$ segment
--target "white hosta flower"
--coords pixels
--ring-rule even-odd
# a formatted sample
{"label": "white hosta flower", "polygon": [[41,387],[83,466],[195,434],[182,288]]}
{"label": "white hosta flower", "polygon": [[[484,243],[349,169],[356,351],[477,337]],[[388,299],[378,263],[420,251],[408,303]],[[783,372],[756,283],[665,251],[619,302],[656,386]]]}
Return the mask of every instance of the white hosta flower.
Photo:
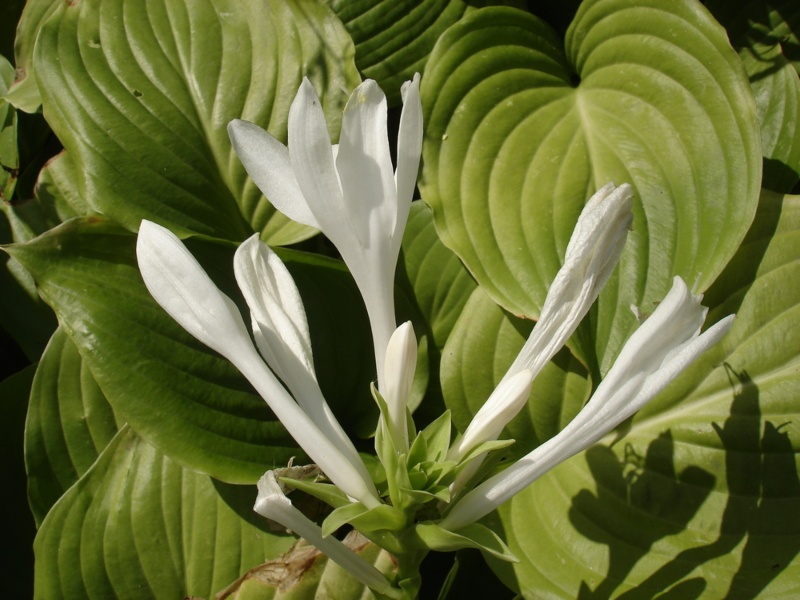
{"label": "white hosta flower", "polygon": [[502,472],[490,478],[466,494],[439,524],[453,531],[473,522],[498,507],[556,465],[592,445],[643,406],[706,350],[720,340],[732,325],[733,316],[726,317],[700,335],[700,330],[708,310],[699,304],[703,295],[693,296],[681,278],[675,277],[672,289],[651,315],[628,340],[614,364],[585,407],[562,431]]}
{"label": "white hosta flower", "polygon": [[253,333],[258,349],[271,368],[285,383],[300,406],[330,439],[335,441],[365,478],[369,476],[353,444],[336,419],[325,400],[318,383],[314,367],[309,330],[302,300],[292,277],[279,257],[255,234],[237,249],[234,259],[234,270],[237,282],[250,309]]}
{"label": "white hosta flower", "polygon": [[536,325],[525,344],[503,379],[509,378],[524,368],[531,369],[534,378],[566,342],[575,330],[594,302],[617,264],[625,243],[632,219],[632,188],[627,183],[617,187],[610,183],[599,190],[589,199],[580,216],[568,244],[563,264],[550,287]]}
{"label": "white hosta flower", "polygon": [[[331,433],[334,426],[324,415],[328,409],[323,405],[312,410],[313,418],[296,403],[265,363],[254,346],[237,307],[230,298],[221,292],[178,238],[163,227],[144,220],[141,225],[137,242],[137,259],[144,283],[158,304],[190,334],[231,361],[251,383],[297,442],[335,484],[348,495],[369,507],[380,505],[377,492],[363,464],[348,439],[346,445],[339,436]],[[254,283],[247,277],[248,287]]]}
{"label": "white hosta flower", "polygon": [[[589,200],[581,213],[566,250],[564,262],[548,292],[538,321],[517,357],[494,392],[478,412],[462,437],[453,445],[448,456],[458,461],[472,448],[484,442],[496,440],[503,429],[519,412],[527,401],[532,381],[566,342],[573,333],[596,299],[617,263],[625,243],[632,218],[632,189],[627,183],[617,187],[609,183],[595,193]],[[459,476],[450,490],[455,493],[480,465],[483,458],[477,457]]]}
{"label": "white hosta flower", "polygon": [[384,381],[384,387],[382,395],[387,404],[389,412],[389,431],[399,453],[407,453],[409,448],[407,417],[406,413],[414,377],[417,357],[417,345],[412,324],[408,321],[399,326],[390,339],[385,356]]}
{"label": "white hosta flower", "polygon": [[394,588],[380,571],[333,536],[323,537],[321,528],[299,511],[284,494],[272,471],[268,471],[258,482],[258,496],[253,509],[263,516],[288,528],[316,547],[360,582],[379,593],[391,597],[400,597],[400,591]]}
{"label": "white hosta flower", "polygon": [[366,80],[354,90],[345,108],[338,148],[332,147],[319,97],[310,82],[304,80],[291,106],[288,125],[288,148],[258,126],[241,120],[233,120],[228,127],[233,147],[252,179],[275,207],[291,219],[319,229],[334,243],[351,272],[365,301],[372,328],[379,388],[383,386],[384,355],[395,326],[394,303],[394,275],[402,237],[407,221],[419,164],[422,139],[422,113],[419,92],[419,79],[418,75],[403,87],[404,105],[399,127],[396,171],[392,167],[387,132],[387,108],[385,96],[374,81]]}

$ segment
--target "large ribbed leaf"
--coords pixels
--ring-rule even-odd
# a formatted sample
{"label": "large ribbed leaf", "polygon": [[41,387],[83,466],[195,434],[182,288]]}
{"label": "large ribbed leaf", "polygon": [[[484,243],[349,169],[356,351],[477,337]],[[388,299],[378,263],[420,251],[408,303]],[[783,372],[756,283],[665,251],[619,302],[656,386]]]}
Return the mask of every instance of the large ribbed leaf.
{"label": "large ribbed leaf", "polygon": [[468,10],[468,3],[460,0],[326,0],[344,24],[355,44],[355,58],[357,66],[365,78],[375,79],[384,90],[391,104],[400,104],[400,87],[403,82],[411,79],[415,72],[422,72],[427,58],[439,36]]}
{"label": "large ribbed leaf", "polygon": [[523,561],[515,566],[516,581],[526,598],[642,598],[670,592],[675,598],[790,598],[800,593],[800,485],[798,474],[800,446],[800,377],[800,304],[800,198],[765,194],[757,218],[738,254],[707,295],[712,321],[736,311],[737,318],[730,333],[634,418],[621,440],[613,437],[558,467],[503,507],[500,512],[511,548]]}
{"label": "large ribbed leaf", "polygon": [[714,280],[738,247],[751,221],[759,191],[761,156],[756,109],[744,71],[723,30],[696,0],[662,1],[590,0],[582,3],[564,41],[538,18],[514,9],[488,8],[470,13],[440,38],[427,64],[422,93],[427,128],[421,189],[423,199],[433,207],[437,230],[495,301],[512,313],[535,318],[558,267],[581,207],[589,194],[609,181],[632,183],[635,193],[634,223],[617,278],[608,285],[589,333],[584,332],[582,354],[590,358],[595,344],[600,372],[604,372],[636,322],[628,309],[630,303],[647,307],[664,296],[676,274],[704,289]]}
{"label": "large ribbed leaf", "polygon": [[248,570],[281,553],[293,542],[293,538],[269,533],[265,521],[249,518],[256,489],[216,484],[208,477],[184,469],[136,436],[129,428],[123,427],[92,467],[59,501],[47,516],[36,537],[35,598],[46,600],[81,598],[97,600],[201,597],[210,598]]}
{"label": "large ribbed leaf", "polygon": [[[34,275],[40,293],[54,309],[115,411],[142,436],[178,462],[230,482],[254,482],[269,466],[283,464],[299,452],[295,444],[236,368],[187,334],[156,304],[143,285],[134,258],[135,237],[117,225],[99,218],[75,219],[28,243],[7,248]],[[319,378],[325,394],[346,427],[359,426],[364,418],[374,427],[374,404],[369,393],[369,383],[374,377],[371,342],[363,304],[351,277],[337,261],[290,253],[288,262],[306,303]],[[232,250],[207,243],[190,243],[190,248],[230,297],[240,297],[233,280]]]}
{"label": "large ribbed leaf", "polygon": [[91,466],[119,429],[112,409],[71,339],[60,327],[53,335],[39,363],[31,391],[25,433],[25,459],[28,476],[28,499],[36,521],[39,525],[52,506]]}
{"label": "large ribbed leaf", "polygon": [[157,221],[185,234],[197,232],[240,241],[254,230],[273,243],[287,243],[310,235],[309,228],[295,224],[276,212],[262,197],[233,152],[225,129],[230,119],[242,118],[258,123],[282,140],[286,137],[288,109],[303,77],[307,75],[319,92],[333,133],[337,133],[343,104],[358,79],[352,59],[352,43],[334,14],[322,2],[213,0],[208,2],[177,3],[161,0],[144,4],[129,0],[85,0],[60,4],[40,29],[33,58],[45,116],[77,166],[78,188],[93,208],[135,231],[142,217]]}

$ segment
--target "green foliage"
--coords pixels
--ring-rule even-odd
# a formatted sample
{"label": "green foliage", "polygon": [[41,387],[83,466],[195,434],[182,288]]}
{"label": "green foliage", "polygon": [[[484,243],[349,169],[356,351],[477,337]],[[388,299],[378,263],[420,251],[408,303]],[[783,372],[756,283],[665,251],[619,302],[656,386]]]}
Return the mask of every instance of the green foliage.
{"label": "green foliage", "polygon": [[[792,195],[800,179],[800,12],[790,0],[707,1],[466,2],[461,0],[212,0],[202,3],[28,0],[17,29],[13,62],[0,58],[0,242],[7,244],[0,274],[0,324],[33,366],[2,383],[3,425],[13,483],[22,478],[23,427],[28,500],[36,526],[34,598],[254,598],[369,597],[369,592],[334,563],[269,525],[252,511],[256,480],[265,470],[304,462],[304,455],[236,368],[184,332],[150,297],[137,270],[134,247],[141,218],[157,221],[180,235],[220,288],[244,308],[233,278],[233,248],[254,232],[279,250],[297,284],[307,312],[317,374],[324,396],[360,451],[374,451],[375,483],[391,504],[368,510],[322,479],[286,469],[280,481],[328,534],[353,525],[392,552],[459,551],[448,581],[423,578],[422,597],[457,597],[478,578],[495,591],[501,582],[525,598],[689,597],[793,597],[800,594],[800,357],[800,197]],[[286,142],[288,109],[303,76],[314,84],[336,141],[344,102],[361,78],[375,78],[398,107],[402,83],[421,71],[425,134],[419,188],[422,201],[412,205],[397,278],[398,322],[412,318],[420,345],[408,453],[397,454],[370,392],[375,373],[367,313],[352,279],[325,240],[277,212],[250,180],[232,149],[225,127],[233,117],[255,122]],[[483,474],[540,445],[561,430],[581,409],[638,323],[629,306],[650,313],[677,274],[704,293],[708,325],[736,312],[733,330],[640,412],[593,448],[554,469],[486,519],[453,533],[428,520],[450,496],[449,485],[468,462],[489,451]],[[462,433],[504,374],[530,332],[586,198],[609,180],[635,189],[634,222],[619,267],[579,330],[533,383],[528,403],[499,440],[475,448],[459,463],[446,459],[454,428]],[[15,546],[28,545],[21,484],[12,484]],[[384,573],[393,573],[392,557],[361,537],[351,545]],[[419,573],[399,573],[397,583],[416,591]],[[0,10],[16,19],[21,3]]]}

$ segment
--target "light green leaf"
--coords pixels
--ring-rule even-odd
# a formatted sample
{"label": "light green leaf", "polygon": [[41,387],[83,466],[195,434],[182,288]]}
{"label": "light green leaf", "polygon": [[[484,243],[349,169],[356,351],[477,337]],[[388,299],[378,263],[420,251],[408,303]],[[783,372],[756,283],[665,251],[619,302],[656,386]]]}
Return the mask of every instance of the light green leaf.
{"label": "light green leaf", "polygon": [[761,154],[755,104],[741,64],[723,30],[696,0],[633,2],[629,0],[590,0],[583,2],[563,42],[549,26],[529,14],[511,9],[487,8],[469,14],[440,37],[428,63],[421,91],[427,126],[420,188],[423,199],[432,206],[437,230],[494,300],[513,314],[535,318],[562,259],[569,237],[586,198],[606,182],[631,182],[635,191],[634,223],[618,273],[601,296],[596,316],[582,333],[580,355],[591,361],[595,353],[600,356],[591,371],[605,372],[636,323],[628,308],[631,303],[647,306],[663,297],[676,274],[704,289],[716,278],[744,237],[754,213],[759,190]]}
{"label": "light green leaf", "polygon": [[320,94],[332,133],[336,136],[346,95],[358,82],[350,39],[331,11],[322,2],[217,0],[201,3],[148,2],[145,7],[129,0],[84,0],[60,4],[38,32],[34,61],[46,118],[77,166],[77,187],[93,209],[136,231],[142,218],[152,219],[184,235],[195,232],[239,241],[255,230],[273,244],[289,243],[309,236],[313,231],[290,221],[270,206],[249,178],[232,149],[225,127],[231,119],[242,118],[261,125],[285,141],[288,111],[303,76],[308,76]]}
{"label": "light green leaf", "polygon": [[422,73],[427,59],[438,37],[451,25],[459,20],[469,9],[469,3],[461,0],[326,0],[342,21],[355,44],[355,53],[356,64],[364,77],[376,80],[384,90],[391,105],[399,105],[401,100],[400,86],[417,72]]}
{"label": "light green leaf", "polygon": [[764,193],[755,223],[734,259],[707,294],[706,301],[713,306],[710,322],[736,311],[737,317],[731,331],[640,413],[619,435],[562,464],[500,509],[508,544],[523,561],[514,569],[523,597],[652,597],[670,590],[677,597],[792,597],[800,593],[800,524],[794,516],[800,511],[800,411],[796,402],[800,394],[800,304],[800,198]]}
{"label": "light green leaf", "polygon": [[325,520],[322,526],[323,536],[331,535],[344,525],[350,524],[361,532],[368,533],[383,530],[398,531],[403,529],[408,523],[406,517],[402,511],[388,504],[382,504],[371,509],[368,509],[359,503],[351,503],[334,510]]}
{"label": "light green leaf", "polygon": [[436,463],[443,462],[450,445],[451,433],[451,420],[450,411],[448,410],[422,430],[414,440],[410,449],[407,461],[409,467],[428,461]]}
{"label": "light green leaf", "polygon": [[249,569],[286,550],[292,542],[291,538],[271,534],[239,516],[248,511],[255,495],[254,489],[229,486],[219,490],[209,477],[183,469],[124,427],[92,467],[58,502],[47,516],[38,533],[34,547],[36,557],[35,598],[53,600],[60,598],[119,599],[211,597]]}
{"label": "light green leaf", "polygon": [[116,433],[119,425],[113,411],[75,345],[61,327],[53,335],[41,358],[33,382],[25,431],[25,459],[28,476],[28,496],[32,512],[39,525],[53,505],[91,466]]}
{"label": "light green leaf", "polygon": [[514,561],[518,560],[509,548],[497,534],[480,523],[474,523],[460,529],[456,532],[449,531],[432,522],[426,522],[415,525],[414,531],[424,547],[439,551],[452,551],[464,548],[475,548],[487,553],[498,559],[506,561]]}

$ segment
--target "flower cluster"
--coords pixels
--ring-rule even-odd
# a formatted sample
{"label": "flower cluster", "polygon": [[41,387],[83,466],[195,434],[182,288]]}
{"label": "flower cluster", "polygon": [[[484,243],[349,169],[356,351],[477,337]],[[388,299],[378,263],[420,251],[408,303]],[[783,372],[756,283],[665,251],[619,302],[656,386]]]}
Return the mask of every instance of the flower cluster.
{"label": "flower cluster", "polygon": [[[613,366],[581,412],[561,432],[501,472],[486,479],[481,468],[485,457],[512,442],[498,439],[503,429],[527,402],[532,381],[570,337],[596,299],[620,257],[631,221],[632,191],[629,185],[606,185],[592,196],[581,214],[567,248],[564,263],[549,290],[537,324],[508,372],[461,436],[452,442],[449,412],[418,433],[407,408],[418,350],[410,322],[396,326],[393,296],[395,267],[414,189],[422,146],[422,115],[418,75],[403,87],[404,105],[398,131],[396,170],[392,165],[387,134],[385,96],[374,81],[365,81],[352,93],[343,116],[340,144],[331,146],[319,98],[309,81],[304,80],[289,112],[288,148],[255,124],[236,120],[228,126],[233,147],[253,180],[280,211],[296,221],[318,228],[335,244],[353,276],[366,304],[374,341],[377,383],[372,392],[382,412],[376,434],[376,452],[385,472],[385,482],[376,486],[359,454],[330,409],[317,382],[304,306],[293,280],[278,256],[255,235],[240,246],[234,257],[235,276],[250,310],[250,332],[233,302],[219,290],[180,241],[166,229],[146,221],[141,225],[136,253],[143,278],[154,299],[187,331],[232,362],[245,376],[331,483],[294,478],[285,470],[270,471],[259,481],[256,511],[298,533],[380,595],[412,598],[419,588],[418,565],[428,551],[476,547],[505,559],[514,559],[507,546],[477,521],[562,461],[592,445],[643,406],[730,328],[732,317],[725,318],[701,334],[706,310],[678,276],[670,292],[626,343]],[[391,581],[330,534],[349,523],[397,557],[398,573]],[[320,527],[296,509],[286,495],[287,488],[301,489],[330,503],[335,508]]]}

